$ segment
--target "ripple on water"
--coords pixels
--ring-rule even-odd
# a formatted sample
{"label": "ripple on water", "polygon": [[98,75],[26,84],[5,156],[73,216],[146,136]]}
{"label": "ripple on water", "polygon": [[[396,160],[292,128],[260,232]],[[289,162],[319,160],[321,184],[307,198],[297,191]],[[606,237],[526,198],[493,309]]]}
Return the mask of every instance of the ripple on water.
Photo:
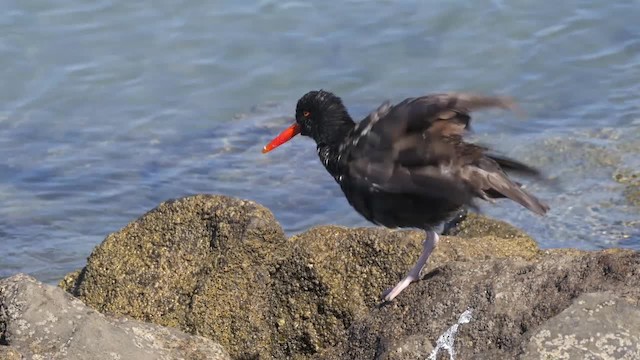
{"label": "ripple on water", "polygon": [[496,146],[499,150],[542,167],[554,183],[530,182],[528,188],[551,202],[553,211],[545,218],[534,217],[514,204],[482,207],[489,214],[503,218],[529,231],[544,247],[577,246],[588,249],[615,246],[639,248],[638,210],[625,199],[626,185],[613,180],[616,173],[640,168],[638,137],[640,122],[640,27],[640,8],[634,2],[570,1],[549,3],[537,1],[455,1],[438,4],[410,1],[382,2],[348,1],[336,6],[325,2],[263,1],[256,3],[191,1],[184,3],[159,0],[152,7],[140,2],[63,0],[55,2],[10,1],[0,15],[0,79],[0,134],[0,242],[0,276],[23,270],[51,283],[84,264],[86,256],[104,237],[165,200],[194,193],[221,193],[255,200],[271,208],[289,235],[319,224],[369,225],[350,208],[337,186],[318,161],[311,140],[300,138],[265,156],[260,153],[262,146],[291,121],[296,99],[309,89],[324,88],[340,94],[358,119],[381,102],[434,91],[469,90],[515,96],[529,116],[523,119],[499,112],[478,113],[474,124],[477,140]]}

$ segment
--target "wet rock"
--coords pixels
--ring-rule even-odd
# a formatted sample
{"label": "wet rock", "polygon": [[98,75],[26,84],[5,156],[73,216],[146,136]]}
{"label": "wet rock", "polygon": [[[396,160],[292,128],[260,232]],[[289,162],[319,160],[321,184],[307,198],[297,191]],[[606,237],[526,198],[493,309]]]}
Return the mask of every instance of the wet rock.
{"label": "wet rock", "polygon": [[124,318],[115,318],[107,317],[88,307],[59,288],[45,285],[26,275],[19,274],[12,277],[0,280],[0,359],[153,359],[231,359],[221,346],[206,338],[186,334],[180,331]]}
{"label": "wet rock", "polygon": [[570,306],[538,328],[530,340],[522,360],[547,359],[640,359],[640,309],[637,305],[637,298],[630,303],[630,299],[625,299],[609,293],[587,293],[576,298]]}
{"label": "wet rock", "polygon": [[584,293],[608,291],[615,295],[638,296],[640,259],[637,253],[629,251],[586,252],[574,250],[541,251],[529,236],[506,223],[471,214],[455,232],[456,236],[443,236],[425,272],[425,279],[412,285],[392,304],[380,304],[380,293],[400,280],[418,257],[424,235],[421,231],[397,231],[374,227],[353,229],[333,226],[320,226],[287,239],[271,213],[256,203],[227,197],[199,195],[165,203],[107,238],[94,252],[83,270],[68,277],[60,284],[91,306],[105,312],[127,315],[138,319],[176,327],[218,341],[236,359],[296,358],[351,359],[394,359],[423,358],[438,350],[443,359],[445,346],[433,350],[438,338],[455,324],[467,309],[473,309],[472,320],[459,326],[454,345],[460,359],[515,358],[524,353],[536,329],[571,305],[574,299]]}
{"label": "wet rock", "polygon": [[[427,279],[413,285],[392,304],[371,309],[366,315],[352,323],[346,340],[322,359],[390,359],[394,349],[406,339],[427,338],[433,343],[468,309],[473,309],[473,316],[469,323],[460,326],[454,345],[459,359],[516,359],[522,354],[534,333],[549,320],[573,304],[575,298],[584,293],[599,291],[605,291],[637,299],[640,294],[640,255],[632,251],[581,252],[556,250],[545,252],[533,260],[509,259],[472,260],[461,262],[453,262],[440,266],[435,273],[427,274]],[[634,334],[631,339],[639,335],[636,325],[620,323],[620,331]],[[595,330],[586,323],[587,329],[574,329],[573,336]],[[601,350],[599,358],[607,358],[605,350]],[[542,343],[553,351],[554,346]],[[569,357],[566,359],[583,359],[583,357]],[[566,336],[572,336],[569,328]],[[441,351],[440,358],[447,354]]]}

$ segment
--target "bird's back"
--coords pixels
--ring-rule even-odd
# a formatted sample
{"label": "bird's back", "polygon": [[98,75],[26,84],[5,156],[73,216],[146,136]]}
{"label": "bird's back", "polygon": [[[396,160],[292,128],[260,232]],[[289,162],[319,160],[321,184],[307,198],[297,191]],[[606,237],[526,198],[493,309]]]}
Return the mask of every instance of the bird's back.
{"label": "bird's back", "polygon": [[432,95],[408,99],[394,106],[385,103],[359,123],[341,146],[337,163],[340,175],[337,180],[351,205],[369,221],[389,227],[411,227],[428,228],[445,220],[460,207],[472,205],[474,198],[489,199],[507,197],[541,215],[548,210],[547,206],[509,179],[505,171],[517,171],[527,175],[538,174],[535,170],[514,160],[490,154],[487,148],[467,143],[463,140],[471,119],[470,112],[477,109],[492,107],[510,108],[514,104],[505,98],[453,93]]}

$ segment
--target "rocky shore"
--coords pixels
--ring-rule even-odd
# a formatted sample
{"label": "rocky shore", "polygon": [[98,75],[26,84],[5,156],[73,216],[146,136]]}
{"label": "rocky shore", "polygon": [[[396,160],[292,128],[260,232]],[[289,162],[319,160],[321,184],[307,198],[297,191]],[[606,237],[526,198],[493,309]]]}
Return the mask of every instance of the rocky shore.
{"label": "rocky shore", "polygon": [[423,234],[417,231],[320,226],[288,239],[269,209],[253,202],[222,196],[197,195],[164,203],[108,237],[93,252],[84,268],[65,277],[58,288],[45,285],[23,274],[0,280],[0,359],[451,359],[580,359],[640,359],[640,253],[627,250],[580,251],[571,249],[541,250],[528,235],[506,223],[471,214],[451,236],[443,236],[422,281],[412,285],[393,303],[381,304],[379,294],[402,277],[418,255]]}

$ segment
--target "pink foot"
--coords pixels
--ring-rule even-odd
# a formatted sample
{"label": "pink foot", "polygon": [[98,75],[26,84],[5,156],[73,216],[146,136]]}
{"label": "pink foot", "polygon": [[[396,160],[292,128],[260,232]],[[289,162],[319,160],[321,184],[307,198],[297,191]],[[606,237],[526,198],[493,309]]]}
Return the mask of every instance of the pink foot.
{"label": "pink foot", "polygon": [[409,272],[406,277],[396,284],[396,286],[383,292],[382,296],[384,301],[390,302],[395,298],[413,282],[417,281],[420,277],[420,273],[426,264],[429,257],[439,240],[438,234],[430,230],[426,232],[427,236],[423,244],[423,249],[421,254],[413,268]]}

